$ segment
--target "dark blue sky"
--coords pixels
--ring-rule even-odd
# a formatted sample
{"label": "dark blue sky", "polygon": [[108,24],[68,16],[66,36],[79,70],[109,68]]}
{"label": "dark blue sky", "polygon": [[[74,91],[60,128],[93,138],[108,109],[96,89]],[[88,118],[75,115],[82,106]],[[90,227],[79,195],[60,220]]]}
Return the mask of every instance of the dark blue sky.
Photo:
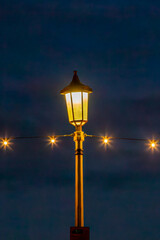
{"label": "dark blue sky", "polygon": [[[66,108],[63,96],[58,92],[71,81],[74,69],[78,69],[78,74],[81,81],[93,88],[93,93],[90,97],[89,106],[89,121],[84,128],[85,133],[92,134],[147,138],[160,137],[160,70],[159,66],[160,58],[160,5],[158,1],[97,1],[72,1],[26,0],[8,1],[0,1],[0,136],[46,135],[72,133],[74,129],[68,122]],[[69,239],[69,227],[74,225],[74,142],[70,139],[61,139],[53,150],[43,140],[17,141],[12,145],[13,151],[0,151],[0,240],[20,240]],[[160,240],[159,222],[160,218],[160,153],[152,153],[146,150],[146,146],[142,143],[128,142],[112,142],[112,148],[106,151],[96,139],[86,139],[84,144],[85,224],[91,228],[91,239],[133,240],[137,239]]]}

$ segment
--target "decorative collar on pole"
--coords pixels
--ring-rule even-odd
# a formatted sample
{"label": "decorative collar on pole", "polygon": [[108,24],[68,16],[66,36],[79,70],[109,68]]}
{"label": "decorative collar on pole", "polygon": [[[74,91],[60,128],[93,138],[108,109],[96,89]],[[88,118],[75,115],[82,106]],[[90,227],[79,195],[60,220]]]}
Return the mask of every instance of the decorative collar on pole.
{"label": "decorative collar on pole", "polygon": [[70,84],[62,90],[59,92],[63,95],[71,92],[83,92],[92,93],[92,89],[88,86],[81,83],[78,77],[77,72],[75,69],[74,73],[73,78]]}

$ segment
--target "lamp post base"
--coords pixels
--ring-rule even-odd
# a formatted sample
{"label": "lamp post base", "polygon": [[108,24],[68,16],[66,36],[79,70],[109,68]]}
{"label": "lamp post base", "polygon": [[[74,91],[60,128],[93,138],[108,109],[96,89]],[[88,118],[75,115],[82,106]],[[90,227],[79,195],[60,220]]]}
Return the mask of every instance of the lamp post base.
{"label": "lamp post base", "polygon": [[89,237],[89,227],[70,227],[70,240],[87,240],[91,239]]}

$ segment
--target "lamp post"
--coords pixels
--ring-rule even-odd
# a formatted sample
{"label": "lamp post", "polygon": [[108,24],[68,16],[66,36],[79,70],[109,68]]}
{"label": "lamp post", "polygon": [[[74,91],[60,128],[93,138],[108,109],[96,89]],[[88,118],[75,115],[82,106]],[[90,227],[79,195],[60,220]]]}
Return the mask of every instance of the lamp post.
{"label": "lamp post", "polygon": [[74,133],[73,139],[75,143],[75,227],[71,227],[70,232],[70,238],[71,240],[76,238],[76,240],[80,239],[89,240],[89,228],[84,227],[84,210],[83,187],[83,142],[85,138],[85,134],[82,130],[82,126],[88,121],[88,95],[93,92],[90,87],[83,84],[80,81],[77,74],[77,71],[74,71],[74,75],[72,80],[70,84],[62,90],[60,93],[65,96],[69,121],[73,125],[74,125],[76,130]]}

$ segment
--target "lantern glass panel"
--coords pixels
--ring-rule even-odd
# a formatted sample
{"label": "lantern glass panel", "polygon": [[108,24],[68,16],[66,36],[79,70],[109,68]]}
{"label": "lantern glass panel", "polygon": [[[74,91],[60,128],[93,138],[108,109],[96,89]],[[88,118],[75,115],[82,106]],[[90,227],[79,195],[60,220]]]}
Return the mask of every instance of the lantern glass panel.
{"label": "lantern glass panel", "polygon": [[70,93],[66,93],[68,94],[65,94],[67,109],[68,113],[69,122],[73,121],[73,116],[72,109],[71,98]]}
{"label": "lantern glass panel", "polygon": [[71,93],[72,97],[73,110],[74,114],[74,121],[80,121],[84,120],[82,118],[82,93],[80,92],[73,92]]}
{"label": "lantern glass panel", "polygon": [[83,93],[83,120],[86,121],[88,120],[88,93],[84,92]]}

